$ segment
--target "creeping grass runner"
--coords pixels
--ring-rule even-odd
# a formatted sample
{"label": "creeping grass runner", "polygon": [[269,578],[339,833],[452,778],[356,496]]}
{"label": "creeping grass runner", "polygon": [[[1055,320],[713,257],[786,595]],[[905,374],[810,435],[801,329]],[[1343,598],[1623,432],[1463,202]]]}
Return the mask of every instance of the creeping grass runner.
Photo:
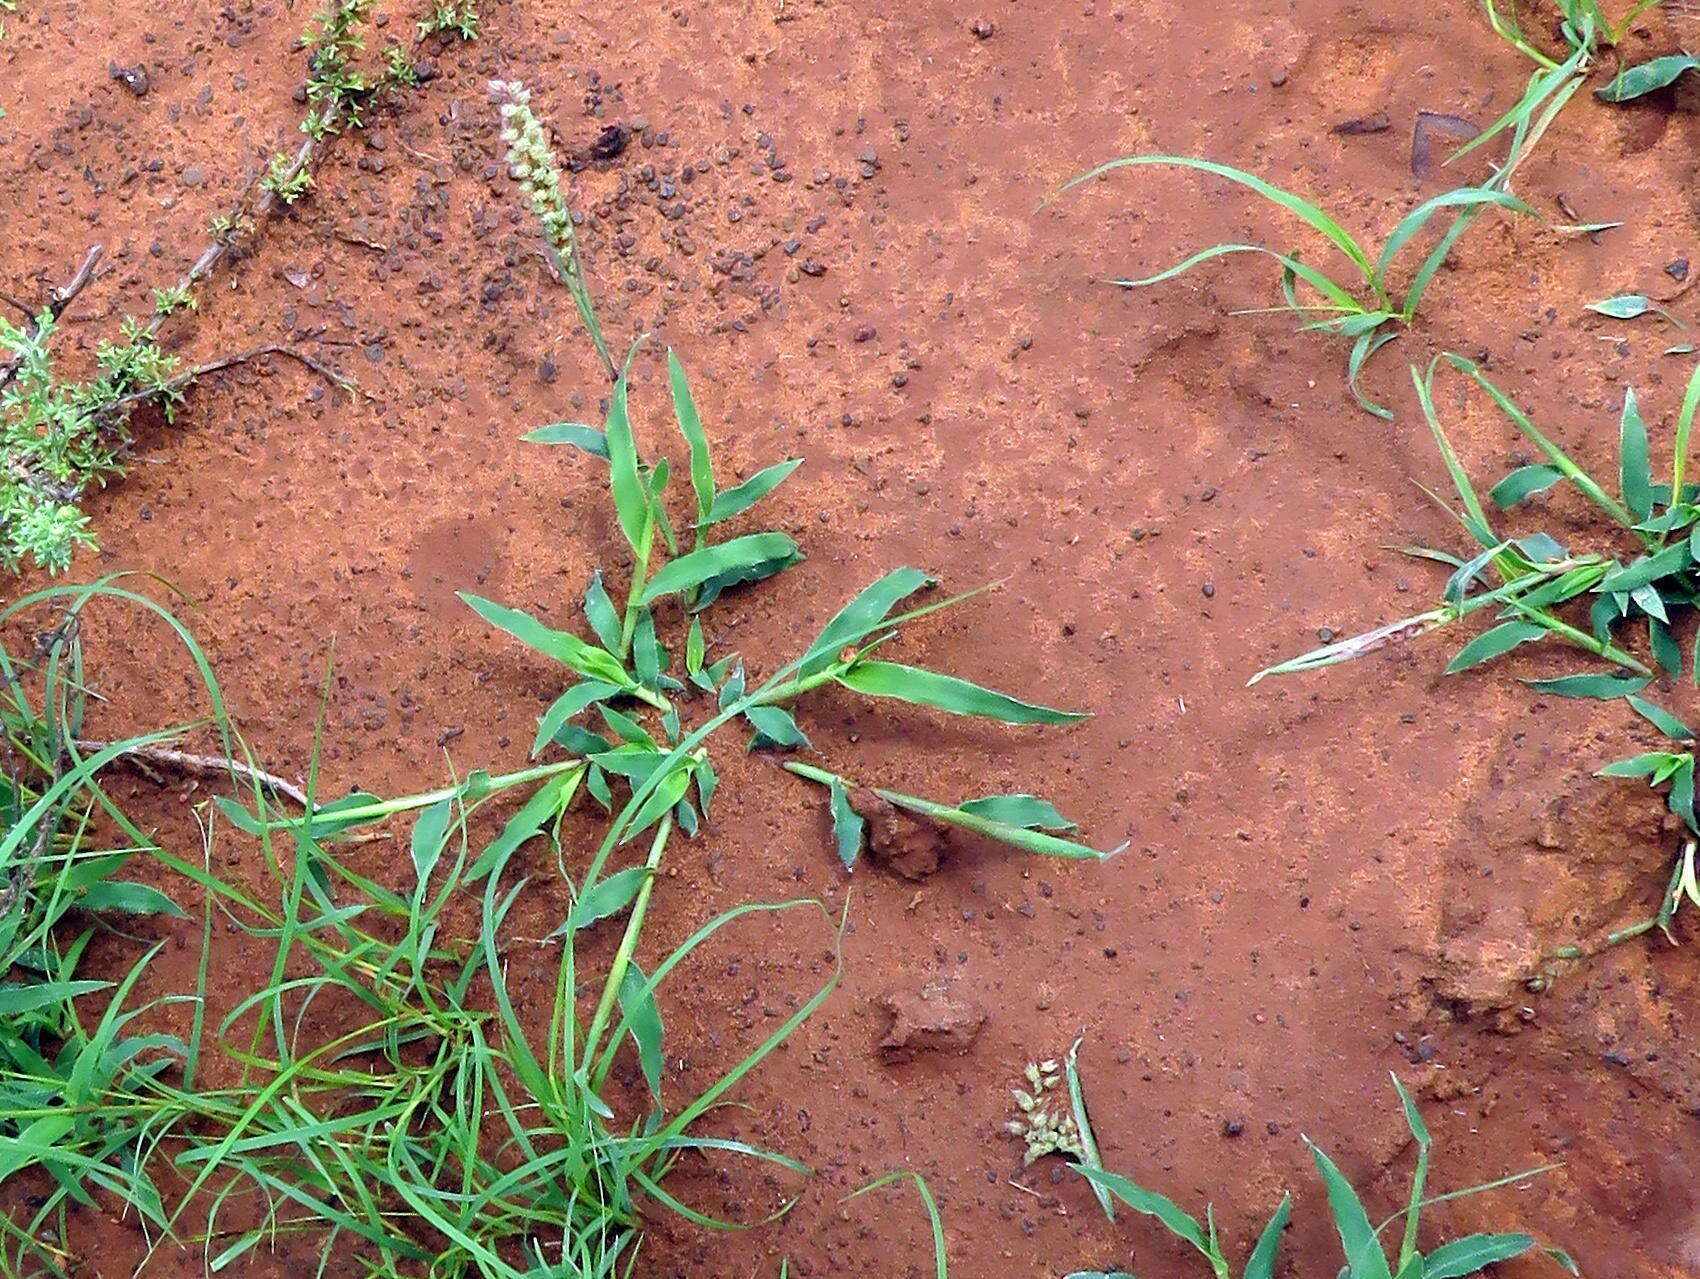
{"label": "creeping grass runner", "polygon": [[[1348,382],[1360,405],[1382,418],[1391,418],[1389,410],[1366,399],[1359,387],[1359,375],[1367,359],[1414,319],[1423,295],[1458,239],[1482,211],[1491,206],[1537,217],[1535,210],[1504,188],[1516,159],[1526,145],[1526,131],[1520,126],[1512,157],[1486,186],[1461,188],[1438,195],[1414,208],[1395,227],[1376,254],[1316,204],[1241,170],[1202,159],[1167,155],[1138,155],[1110,161],[1065,183],[1056,195],[1119,168],[1153,165],[1177,166],[1224,178],[1249,188],[1273,204],[1297,216],[1346,259],[1353,275],[1343,283],[1294,254],[1251,244],[1223,243],[1206,248],[1172,267],[1146,278],[1110,280],[1121,287],[1143,287],[1169,280],[1212,258],[1250,253],[1272,257],[1279,265],[1284,307],[1302,319],[1301,329],[1330,333],[1352,341],[1347,365]],[[1436,216],[1451,211],[1451,222],[1400,291],[1394,280],[1394,269],[1406,248]]]}
{"label": "creeping grass runner", "polygon": [[[1432,1138],[1410,1095],[1395,1077],[1394,1082],[1418,1154],[1406,1206],[1374,1225],[1360,1196],[1331,1158],[1316,1144],[1306,1140],[1322,1182],[1345,1260],[1338,1279],[1468,1279],[1492,1265],[1539,1250],[1570,1274],[1580,1273],[1564,1252],[1540,1244],[1533,1236],[1522,1232],[1472,1234],[1445,1242],[1424,1253],[1420,1247],[1420,1215],[1426,1207],[1507,1186],[1551,1170],[1550,1165],[1460,1190],[1430,1195],[1427,1186]],[[1231,1279],[1236,1274],[1218,1235],[1212,1207],[1208,1207],[1202,1223],[1170,1199],[1117,1174],[1076,1163],[1075,1169],[1100,1191],[1137,1212],[1151,1217],[1201,1255],[1213,1279]],[[1284,1195],[1237,1272],[1241,1279],[1271,1279],[1276,1272],[1281,1237],[1291,1215],[1290,1198]],[[1076,1271],[1067,1279],[1133,1279],[1122,1271]]]}
{"label": "creeping grass runner", "polygon": [[[1409,552],[1453,569],[1436,607],[1259,671],[1251,680],[1322,669],[1445,628],[1479,612],[1493,615],[1493,624],[1460,647],[1446,668],[1449,675],[1480,666],[1527,644],[1555,641],[1604,662],[1607,666],[1525,683],[1544,695],[1626,699],[1633,710],[1677,742],[1692,742],[1695,734],[1672,714],[1639,696],[1660,672],[1674,680],[1688,672],[1700,684],[1700,666],[1692,653],[1686,661],[1674,629],[1700,602],[1700,482],[1689,473],[1689,452],[1700,399],[1700,367],[1691,375],[1676,418],[1669,482],[1654,482],[1649,435],[1637,395],[1627,390],[1619,422],[1616,483],[1599,481],[1549,438],[1472,360],[1449,354],[1449,363],[1481,387],[1544,460],[1512,471],[1489,489],[1488,500],[1501,511],[1512,511],[1532,496],[1564,483],[1573,486],[1623,531],[1622,546],[1576,552],[1543,531],[1514,537],[1500,533],[1454,451],[1435,410],[1432,388],[1438,360],[1425,371],[1412,368],[1417,395],[1462,506],[1452,515],[1477,546],[1469,556],[1414,546]],[[1690,832],[1656,917],[1611,937],[1619,941],[1668,924],[1685,899],[1700,908],[1693,839],[1700,834],[1694,806],[1694,763],[1691,751],[1650,753],[1606,767],[1606,776],[1645,777],[1654,785],[1670,784],[1668,804]],[[1624,646],[1630,631],[1643,634],[1651,665]]]}

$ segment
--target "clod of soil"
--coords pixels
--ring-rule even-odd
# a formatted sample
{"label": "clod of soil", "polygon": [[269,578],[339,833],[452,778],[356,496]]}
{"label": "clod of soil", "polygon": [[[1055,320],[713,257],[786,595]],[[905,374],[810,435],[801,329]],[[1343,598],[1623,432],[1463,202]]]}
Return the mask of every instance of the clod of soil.
{"label": "clod of soil", "polygon": [[915,991],[895,989],[885,993],[878,1002],[893,1018],[891,1027],[879,1046],[884,1059],[893,1063],[907,1062],[923,1051],[962,1054],[969,1050],[987,1019],[987,1010],[972,1002],[954,997],[945,982],[932,981]]}
{"label": "clod of soil", "polygon": [[923,880],[938,870],[948,850],[947,836],[940,827],[897,808],[868,788],[857,788],[850,793],[850,806],[867,824],[867,843],[869,859],[900,876],[912,880]]}

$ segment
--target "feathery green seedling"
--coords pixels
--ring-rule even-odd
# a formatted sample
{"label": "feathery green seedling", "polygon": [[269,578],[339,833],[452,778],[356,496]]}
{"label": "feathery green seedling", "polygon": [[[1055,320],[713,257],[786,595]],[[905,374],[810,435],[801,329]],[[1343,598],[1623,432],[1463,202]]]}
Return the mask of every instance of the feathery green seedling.
{"label": "feathery green seedling", "polygon": [[[1352,341],[1347,367],[1348,382],[1361,407],[1381,417],[1392,417],[1388,410],[1367,400],[1359,388],[1359,375],[1368,358],[1413,320],[1422,298],[1459,237],[1483,210],[1491,206],[1538,217],[1537,211],[1503,188],[1510,165],[1484,186],[1459,188],[1426,200],[1401,219],[1376,255],[1318,205],[1239,169],[1201,159],[1167,155],[1137,155],[1107,162],[1065,183],[1048,201],[1080,184],[1122,167],[1152,165],[1178,166],[1225,178],[1244,186],[1303,221],[1346,260],[1355,278],[1342,282],[1293,253],[1277,251],[1262,245],[1225,243],[1208,247],[1168,269],[1144,278],[1110,280],[1119,287],[1143,287],[1169,280],[1210,259],[1255,252],[1279,262],[1284,307],[1304,321],[1300,329],[1334,334]],[[1436,216],[1457,209],[1450,224],[1400,291],[1394,280],[1394,270],[1404,250]]]}
{"label": "feathery green seedling", "polygon": [[256,184],[265,195],[254,209],[238,208],[212,222],[213,245],[178,283],[155,289],[152,313],[145,322],[126,316],[118,341],[99,345],[97,373],[85,380],[71,380],[57,371],[49,348],[63,308],[93,277],[100,249],[93,249],[75,279],[21,327],[0,315],[0,565],[0,569],[17,572],[32,562],[55,573],[65,570],[78,549],[95,544],[80,503],[87,492],[122,473],[130,416],[144,405],[158,405],[170,421],[194,373],[177,377],[178,360],[161,350],[156,336],[167,316],[199,307],[195,290],[253,223],[248,215],[297,202],[313,188],[312,162],[323,140],[348,125],[361,125],[363,108],[392,77],[375,78],[354,66],[373,0],[333,0],[303,35],[309,70],[306,92],[312,107],[301,128],[310,135],[296,151],[274,153]]}
{"label": "feathery green seedling", "polygon": [[432,0],[431,13],[417,24],[421,37],[437,34],[456,36],[464,40],[477,39],[479,32],[478,0]]}
{"label": "feathery green seedling", "polygon": [[[1419,1248],[1421,1212],[1429,1206],[1508,1186],[1551,1170],[1551,1165],[1431,1197],[1427,1189],[1432,1138],[1412,1098],[1395,1076],[1394,1082],[1418,1154],[1406,1207],[1374,1226],[1358,1193],[1330,1157],[1314,1143],[1305,1139],[1324,1186],[1345,1261],[1338,1279],[1468,1279],[1492,1265],[1539,1250],[1571,1274],[1579,1273],[1573,1261],[1561,1250],[1540,1245],[1532,1235],[1521,1232],[1470,1235],[1442,1243],[1425,1254]],[[1218,1237],[1212,1205],[1201,1223],[1172,1200],[1116,1174],[1076,1165],[1077,1172],[1135,1211],[1154,1218],[1173,1235],[1187,1243],[1204,1258],[1214,1279],[1232,1279],[1234,1272]],[[1282,1235],[1290,1217],[1291,1200],[1285,1194],[1253,1247],[1240,1274],[1242,1279],[1273,1279]],[[1079,1271],[1067,1279],[1126,1279],[1122,1272]],[[1402,1222],[1402,1229],[1396,1237],[1389,1229]]]}
{"label": "feathery green seedling", "polygon": [[53,309],[44,309],[27,328],[0,317],[0,347],[12,353],[0,386],[0,568],[18,572],[29,560],[53,572],[65,570],[77,548],[94,544],[80,501],[90,486],[98,487],[122,470],[121,456],[127,440],[122,420],[115,420],[110,407],[154,399],[170,417],[182,393],[173,379],[178,360],[160,350],[150,330],[127,319],[120,340],[99,345],[97,373],[87,381],[67,382],[56,373],[50,348],[58,323]]}

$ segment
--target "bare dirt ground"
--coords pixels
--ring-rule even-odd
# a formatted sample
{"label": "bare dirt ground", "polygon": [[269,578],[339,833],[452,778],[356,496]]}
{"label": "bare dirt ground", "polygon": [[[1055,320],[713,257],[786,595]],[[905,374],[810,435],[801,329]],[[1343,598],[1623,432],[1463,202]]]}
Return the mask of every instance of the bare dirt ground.
{"label": "bare dirt ground", "polygon": [[[184,590],[246,734],[278,772],[301,771],[333,650],[326,788],[415,789],[460,766],[518,767],[556,674],[491,634],[451,594],[471,588],[565,621],[593,564],[615,562],[598,474],[519,436],[545,421],[594,416],[605,385],[504,174],[486,80],[523,77],[567,153],[621,122],[632,145],[572,176],[592,282],[614,345],[653,332],[633,393],[642,432],[666,427],[656,352],[671,343],[691,369],[706,422],[739,468],[798,453],[808,464],[775,500],[810,561],[724,606],[719,639],[770,669],[866,579],[911,562],[958,586],[1008,582],[927,630],[915,657],[1097,716],[1076,730],[1008,733],[839,703],[804,725],[827,760],[928,795],[1039,789],[1122,857],[1101,866],[1051,863],[967,844],[922,885],[858,870],[842,987],[720,1120],[821,1170],[793,1188],[736,1165],[687,1167],[678,1188],[707,1209],[755,1220],[800,1189],[790,1216],[749,1233],[707,1234],[658,1213],[640,1274],[729,1276],[931,1273],[925,1220],[907,1200],[840,1197],[896,1165],[923,1172],[941,1199],[955,1273],[972,1278],[1124,1266],[1149,1277],[1191,1274],[1192,1260],[1140,1219],[1108,1227],[1080,1180],[1046,1163],[1026,1172],[1003,1128],[1015,1073],[1084,1034],[1083,1071],[1106,1164],[1193,1205],[1210,1196],[1237,1247],[1290,1186],[1302,1205],[1287,1274],[1330,1275],[1338,1264],[1300,1133],[1327,1143],[1350,1175],[1390,1201],[1412,1157],[1386,1072],[1413,1082],[1442,1144],[1442,1189],[1557,1160],[1560,1171],[1439,1214],[1463,1228],[1534,1226],[1600,1279],[1700,1273],[1694,956],[1651,940],[1625,946],[1532,995],[1520,983],[1545,949],[1648,914],[1674,846],[1655,797],[1589,775],[1640,740],[1616,706],[1539,699],[1497,670],[1443,679],[1444,647],[1424,644],[1323,674],[1242,687],[1267,662],[1421,607],[1441,578],[1380,548],[1452,535],[1412,482],[1444,484],[1404,367],[1447,347],[1479,357],[1564,445],[1606,466],[1624,385],[1666,430],[1688,368],[1669,329],[1587,317],[1581,304],[1617,292],[1675,293],[1666,264],[1696,254],[1697,119],[1664,103],[1626,111],[1577,97],[1518,180],[1543,213],[1628,223],[1597,242],[1490,216],[1462,243],[1416,330],[1379,355],[1366,382],[1399,416],[1384,424],[1352,405],[1338,347],[1275,316],[1228,316],[1273,300],[1268,274],[1215,266],[1158,289],[1121,293],[1098,279],[1153,270],[1219,239],[1282,242],[1296,230],[1238,192],[1181,175],[1127,172],[1037,212],[1041,197],[1093,163],[1146,149],[1205,156],[1260,172],[1379,232],[1453,176],[1412,177],[1410,131],[1419,108],[1489,121],[1513,101],[1528,70],[1465,0],[1389,6],[1298,0],[847,3],[770,0],[642,6],[486,0],[480,41],[418,49],[435,77],[334,145],[316,189],[167,332],[193,360],[283,341],[316,353],[361,384],[352,401],[288,362],[214,376],[192,393],[175,426],[148,425],[130,474],[94,504],[105,550],[76,569],[146,568]],[[187,0],[24,0],[0,49],[0,226],[6,291],[37,295],[101,241],[111,270],[70,311],[67,340],[87,347],[188,265],[264,153],[296,133],[303,6]],[[759,759],[732,759],[713,828],[678,851],[651,933],[661,947],[734,902],[848,893],[816,794]],[[674,988],[667,1009],[684,1079],[733,1062],[828,975],[831,936],[790,923],[742,928]],[[884,1061],[882,995],[936,981],[991,1012],[969,1052]],[[197,716],[191,681],[159,635],[112,636],[104,682],[123,727]],[[1514,456],[1512,433],[1447,383],[1441,406],[1468,461],[1497,474]],[[74,1245],[93,1274],[136,1252],[133,1226],[85,1212]],[[1668,53],[1685,30],[1651,18],[1632,49]],[[1556,653],[1511,660],[1528,677],[1570,669]],[[199,1274],[198,1260],[162,1253],[148,1273]],[[1381,113],[1386,131],[1338,134],[1332,125]],[[146,68],[143,96],[112,76],[109,65]],[[1587,522],[1579,503],[1553,499],[1558,524]],[[137,781],[136,805],[176,800]]]}

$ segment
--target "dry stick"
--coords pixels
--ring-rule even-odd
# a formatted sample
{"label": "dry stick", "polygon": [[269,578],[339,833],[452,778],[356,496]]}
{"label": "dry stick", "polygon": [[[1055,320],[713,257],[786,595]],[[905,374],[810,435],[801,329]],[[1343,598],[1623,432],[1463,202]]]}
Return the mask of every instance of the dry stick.
{"label": "dry stick", "polygon": [[[175,286],[177,293],[188,293],[199,282],[209,277],[235,250],[241,236],[233,231],[215,238]],[[276,191],[269,188],[262,189],[259,199],[249,208],[248,203],[262,175],[255,172],[232,206],[228,219],[239,226],[243,220],[251,220],[256,231],[282,202]],[[307,136],[303,141],[289,167],[282,172],[280,185],[286,185],[308,168],[322,137]],[[151,334],[156,333],[167,317],[156,313],[146,329]],[[334,102],[327,110],[327,124],[334,122],[336,110]]]}
{"label": "dry stick", "polygon": [[[74,299],[94,278],[95,269],[103,252],[103,245],[95,244],[88,251],[81,265],[69,283],[49,295],[46,311],[50,321],[56,321]],[[0,390],[11,383],[24,363],[24,354],[20,351],[0,367]],[[40,330],[40,316],[34,316],[26,328],[27,338],[33,339]]]}
{"label": "dry stick", "polygon": [[[300,787],[279,776],[230,758],[220,756],[195,754],[159,746],[139,745],[123,750],[116,758],[203,774],[234,774],[264,786],[294,801],[305,810],[311,811],[310,799]],[[75,739],[78,750],[91,754],[107,749],[111,744],[93,740]]]}
{"label": "dry stick", "polygon": [[171,394],[194,383],[208,374],[272,354],[281,355],[292,359],[352,395],[359,391],[358,385],[312,357],[291,347],[279,344],[266,344],[246,352],[216,360],[189,370],[158,386],[126,394],[100,407],[101,418],[117,413],[142,402]]}

